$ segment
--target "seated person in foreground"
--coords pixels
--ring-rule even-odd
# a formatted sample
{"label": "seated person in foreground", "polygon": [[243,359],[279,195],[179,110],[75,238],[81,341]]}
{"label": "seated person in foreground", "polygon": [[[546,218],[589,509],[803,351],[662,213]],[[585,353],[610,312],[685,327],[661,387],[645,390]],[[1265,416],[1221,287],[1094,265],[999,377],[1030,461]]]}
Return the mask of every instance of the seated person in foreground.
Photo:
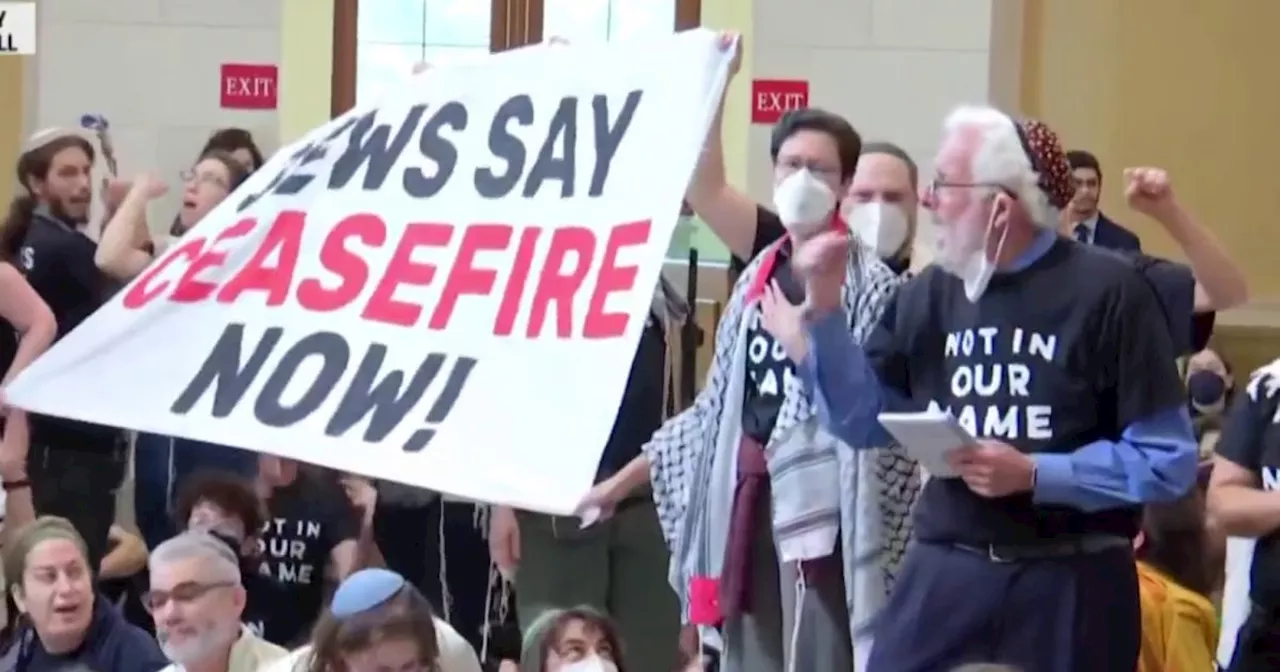
{"label": "seated person in foreground", "polygon": [[6,523],[2,531],[4,579],[17,608],[12,669],[18,672],[50,672],[80,665],[104,672],[154,672],[169,664],[149,634],[125,621],[119,611],[94,591],[94,576],[87,542],[66,519],[49,516],[37,518],[26,469],[29,444],[29,427],[26,412],[9,410],[0,447],[0,478],[6,491]]}
{"label": "seated person in foreground", "polygon": [[12,591],[22,619],[14,670],[18,672],[37,672],[61,670],[70,665],[80,664],[106,672],[151,672],[165,668],[168,663],[153,639],[144,631],[126,622],[121,614],[94,591],[86,543],[67,520],[54,517],[41,517],[19,532],[4,552],[5,581]]}
{"label": "seated person in foreground", "polygon": [[383,569],[365,569],[356,572],[343,581],[315,629],[310,643],[294,651],[285,659],[265,668],[262,672],[340,672],[348,670],[434,670],[438,672],[481,672],[476,652],[449,624],[436,618],[431,607],[417,590],[396,573]]}
{"label": "seated person in foreground", "polygon": [[1218,618],[1209,599],[1214,583],[1208,564],[1205,500],[1197,488],[1178,501],[1162,504],[1149,504],[1145,507],[1141,531],[1134,544],[1137,561],[1143,627],[1138,672],[1176,672],[1214,669],[1213,661],[1218,639]]}
{"label": "seated person in foreground", "polygon": [[240,621],[246,600],[238,559],[226,543],[205,532],[188,531],[164,541],[152,552],[149,562],[151,587],[143,598],[147,608],[154,618],[156,634],[165,655],[174,662],[164,672],[254,672],[264,665],[285,657],[287,651],[260,638]]}

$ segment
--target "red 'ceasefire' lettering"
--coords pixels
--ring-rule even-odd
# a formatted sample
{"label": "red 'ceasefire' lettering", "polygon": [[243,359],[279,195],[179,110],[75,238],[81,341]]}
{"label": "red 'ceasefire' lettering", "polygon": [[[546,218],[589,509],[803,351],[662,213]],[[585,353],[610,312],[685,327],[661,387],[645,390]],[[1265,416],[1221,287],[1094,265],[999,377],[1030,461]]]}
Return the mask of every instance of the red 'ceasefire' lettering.
{"label": "red 'ceasefire' lettering", "polygon": [[[217,293],[216,300],[220,303],[233,303],[246,291],[261,291],[267,294],[266,306],[280,306],[288,299],[295,270],[300,253],[305,224],[305,213],[298,211],[283,211],[277,217],[253,256]],[[278,252],[279,258],[276,264],[268,265],[269,259]]]}
{"label": "red 'ceasefire' lettering", "polygon": [[[242,268],[227,270],[217,282],[197,277],[226,263],[231,241],[248,235],[258,223],[252,219],[241,220],[212,239],[191,238],[142,274],[122,299],[125,308],[138,309],[157,299],[190,303],[214,298],[221,303],[234,303],[250,292],[264,292],[267,306],[285,305],[292,295],[301,309],[316,312],[330,312],[349,307],[370,289],[366,303],[358,308],[364,321],[409,327],[419,324],[428,305],[432,312],[424,327],[445,331],[463,296],[490,296],[495,309],[492,334],[511,337],[520,318],[527,317],[523,337],[540,338],[549,330],[554,338],[609,338],[624,334],[628,323],[628,313],[607,310],[610,296],[634,290],[639,267],[618,263],[626,248],[648,244],[651,228],[649,220],[619,224],[598,235],[602,228],[564,227],[552,230],[548,241],[543,244],[543,227],[522,226],[517,241],[513,225],[494,223],[462,225],[456,250],[452,245],[455,226],[447,223],[411,223],[395,230],[374,213],[359,213],[343,218],[328,231],[317,255],[326,273],[299,277],[298,268],[307,213],[287,210],[278,215]],[[393,230],[397,236],[384,264],[371,264],[369,253],[392,245]],[[438,285],[438,296],[433,300],[403,290]],[[424,248],[438,248],[444,260],[430,260]],[[581,293],[589,292],[584,311],[574,312]],[[478,256],[485,251],[495,255],[487,266]],[[540,242],[546,247],[545,261],[537,263]],[[592,272],[599,244],[599,272]],[[441,263],[449,270],[438,279]]]}
{"label": "red 'ceasefire' lettering", "polygon": [[542,229],[531,227],[522,232],[515,259],[506,285],[495,321],[494,334],[500,336],[511,336],[519,312],[523,289],[529,276],[536,245]]}
{"label": "red 'ceasefire' lettering", "polygon": [[138,279],[125,294],[122,300],[124,307],[128,309],[139,309],[165,292],[171,283],[165,279],[155,283],[156,278],[175,262],[181,260],[191,263],[199,257],[200,251],[206,241],[204,238],[195,238],[185,241],[170,254],[145,269],[140,275]]}
{"label": "red 'ceasefire' lettering", "polygon": [[607,241],[601,267],[583,324],[583,338],[596,339],[621,336],[625,331],[629,315],[618,312],[605,312],[605,304],[611,294],[630,290],[635,284],[639,269],[635,265],[617,266],[617,256],[622,247],[643,245],[648,241],[651,225],[649,220],[618,225],[611,230]]}
{"label": "red 'ceasefire' lettering", "polygon": [[[541,335],[551,303],[556,303],[556,335],[561,338],[570,338],[572,331],[572,299],[584,281],[591,266],[596,238],[590,229],[583,227],[564,227],[556,230],[552,236],[550,249],[533,297],[526,334],[530,338],[536,338]],[[573,265],[567,272],[563,269],[566,259],[573,256]]]}
{"label": "red 'ceasefire' lettering", "polygon": [[460,297],[465,294],[484,296],[491,293],[498,275],[496,269],[475,267],[475,256],[482,251],[503,251],[509,246],[513,232],[513,226],[500,224],[472,224],[465,229],[457,255],[453,262],[438,301],[428,324],[429,328],[437,330],[445,329]]}
{"label": "red 'ceasefire' lettering", "polygon": [[332,289],[327,289],[320,280],[311,278],[301,281],[297,291],[298,303],[305,309],[318,312],[331,312],[345,307],[357,298],[368,282],[369,276],[369,266],[360,255],[348,249],[347,243],[354,239],[371,248],[377,248],[385,244],[387,231],[384,222],[377,215],[362,213],[346,217],[337,224],[326,238],[320,250],[320,261],[325,268],[339,277],[340,283]]}
{"label": "red 'ceasefire' lettering", "polygon": [[447,224],[435,223],[412,223],[407,225],[403,234],[383,275],[362,313],[362,319],[403,326],[413,326],[423,311],[422,305],[395,300],[394,296],[396,289],[402,285],[429,286],[438,268],[433,264],[414,261],[412,257],[416,249],[423,247],[446,248],[452,237],[453,227]]}
{"label": "red 'ceasefire' lettering", "polygon": [[169,297],[170,301],[191,303],[207,300],[218,287],[215,283],[199,280],[195,278],[199,273],[207,269],[214,268],[224,263],[227,255],[226,251],[216,249],[220,243],[247,235],[256,226],[256,220],[249,218],[239,221],[221,232],[188,267]]}

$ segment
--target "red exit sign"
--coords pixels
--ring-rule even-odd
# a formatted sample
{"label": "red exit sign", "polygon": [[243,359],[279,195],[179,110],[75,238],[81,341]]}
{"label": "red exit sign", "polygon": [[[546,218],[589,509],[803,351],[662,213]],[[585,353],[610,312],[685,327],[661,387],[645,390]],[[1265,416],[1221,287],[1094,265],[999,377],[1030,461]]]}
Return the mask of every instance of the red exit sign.
{"label": "red exit sign", "polygon": [[276,109],[278,102],[278,69],[276,65],[234,64],[223,64],[221,68],[220,85],[220,97],[221,107],[225,109],[242,109],[261,110]]}
{"label": "red exit sign", "polygon": [[785,112],[808,107],[809,95],[809,84],[807,80],[756,79],[752,81],[751,95],[752,105],[752,122],[760,124],[772,124],[777,122]]}

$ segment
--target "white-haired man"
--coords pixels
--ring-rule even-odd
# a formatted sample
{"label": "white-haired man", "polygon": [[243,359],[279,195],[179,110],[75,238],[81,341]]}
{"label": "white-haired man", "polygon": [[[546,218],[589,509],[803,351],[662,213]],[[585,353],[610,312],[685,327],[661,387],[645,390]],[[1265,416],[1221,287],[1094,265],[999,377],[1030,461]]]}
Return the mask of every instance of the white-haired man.
{"label": "white-haired man", "polygon": [[[940,229],[935,264],[904,286],[865,345],[853,344],[838,309],[845,241],[836,235],[813,240],[796,254],[811,297],[810,354],[801,373],[813,381],[827,428],[854,448],[879,444],[878,410],[949,409],[978,441],[949,451],[946,458],[958,477],[930,479],[915,509],[915,542],[877,625],[869,672],[930,672],[973,661],[996,661],[1039,672],[1128,672],[1135,669],[1142,632],[1133,546],[1143,503],[1180,497],[1196,482],[1197,452],[1175,363],[1171,337],[1152,286],[1131,260],[1056,235],[1060,212],[1071,198],[1070,172],[1057,137],[1039,121],[1016,122],[993,108],[965,107],[948,116],[935,166],[938,173],[921,198]],[[868,389],[879,389],[879,399],[868,401]]]}
{"label": "white-haired man", "polygon": [[164,541],[152,551],[149,561],[151,589],[144,595],[144,603],[154,618],[157,638],[165,655],[174,662],[165,672],[252,672],[287,655],[287,651],[257,637],[241,621],[246,595],[242,585],[238,559],[226,543],[206,532],[188,531]]}

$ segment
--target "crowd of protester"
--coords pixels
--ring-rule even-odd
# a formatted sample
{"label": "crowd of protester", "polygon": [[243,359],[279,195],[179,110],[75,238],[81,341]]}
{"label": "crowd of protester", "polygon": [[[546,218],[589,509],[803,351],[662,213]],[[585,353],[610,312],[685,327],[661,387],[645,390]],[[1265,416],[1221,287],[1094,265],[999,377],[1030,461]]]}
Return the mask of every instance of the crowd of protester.
{"label": "crowd of protester", "polygon": [[[524,672],[805,671],[1213,670],[1226,534],[1262,537],[1253,567],[1253,607],[1230,670],[1269,670],[1280,655],[1275,531],[1280,517],[1270,491],[1280,486],[1276,425],[1280,368],[1266,368],[1239,394],[1231,366],[1209,346],[1214,314],[1247,300],[1246,280],[1210,232],[1176,202],[1168,175],[1154,167],[1125,171],[1121,178],[1129,205],[1158,222],[1182,248],[1187,266],[1144,255],[1137,237],[1099,209],[1104,170],[1088,151],[1065,152],[1048,126],[967,107],[950,117],[933,179],[923,184],[914,157],[890,142],[865,142],[846,118],[814,108],[787,114],[772,131],[775,202],[761,206],[726,183],[718,117],[687,195],[688,204],[732,252],[739,278],[721,321],[708,382],[689,411],[671,413],[669,326],[684,315],[664,282],[642,334],[614,430],[585,503],[611,514],[584,528],[577,519],[485,506],[237,448],[4,410],[0,476],[7,499],[1,539],[8,611],[0,669],[223,672],[517,671]],[[153,174],[94,188],[94,139],[74,129],[51,129],[29,139],[16,166],[19,189],[0,234],[0,355],[6,383],[112,296],[263,165],[263,153],[244,129],[217,130],[183,175],[180,209],[168,227],[148,224],[148,207],[172,186]],[[961,478],[929,478],[892,438],[879,435],[864,390],[877,386],[909,401],[942,399],[939,354],[944,333],[991,323],[1062,335],[1069,371],[1034,370],[1059,386],[1044,403],[1065,405],[1043,429],[1060,442],[1121,441],[1112,462],[1145,462],[1146,473],[1095,476],[1103,485],[1071,483],[1112,467],[1065,454],[1073,445],[985,442],[954,462]],[[931,250],[916,246],[919,210],[929,211],[949,242]],[[115,496],[132,467],[134,525],[119,524]],[[1168,411],[1157,452],[1139,420]],[[95,190],[107,203],[104,224],[89,222]],[[1063,389],[1090,401],[1067,405]],[[877,645],[864,650],[872,620]]]}

